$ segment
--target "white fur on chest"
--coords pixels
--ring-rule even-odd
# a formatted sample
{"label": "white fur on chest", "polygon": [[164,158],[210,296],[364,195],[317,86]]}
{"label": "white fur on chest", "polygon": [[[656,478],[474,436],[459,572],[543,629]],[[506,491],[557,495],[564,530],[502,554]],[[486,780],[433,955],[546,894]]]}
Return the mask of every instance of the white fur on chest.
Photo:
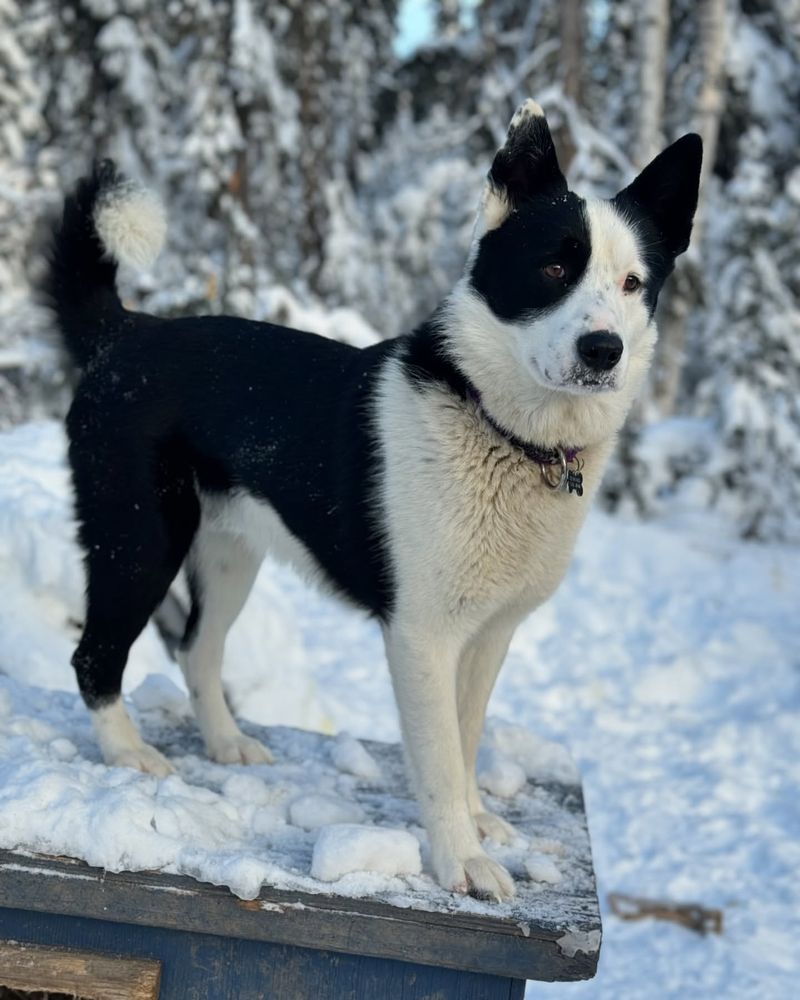
{"label": "white fur on chest", "polygon": [[420,391],[410,386],[397,362],[391,362],[385,372],[379,414],[386,461],[383,505],[398,582],[398,609],[404,612],[410,603],[412,614],[461,619],[469,629],[499,615],[520,619],[553,593],[564,574],[608,451],[587,453],[584,475],[587,488],[583,498],[546,489],[538,466],[492,431],[475,410],[434,387]]}

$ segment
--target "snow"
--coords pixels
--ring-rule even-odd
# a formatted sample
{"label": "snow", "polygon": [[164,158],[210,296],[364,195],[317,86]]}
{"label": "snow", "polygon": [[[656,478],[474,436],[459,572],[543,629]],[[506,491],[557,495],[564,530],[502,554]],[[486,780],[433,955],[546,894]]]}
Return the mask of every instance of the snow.
{"label": "snow", "polygon": [[543,853],[537,852],[532,852],[525,860],[525,867],[528,874],[532,880],[551,884],[557,884],[562,880],[562,876],[560,872],[552,858]]}
{"label": "snow", "polygon": [[[535,818],[536,833],[492,854],[512,867],[522,890],[543,902],[572,887],[577,876],[570,832],[552,828],[546,799],[547,781],[575,779],[574,757],[583,780],[604,921],[599,975],[587,984],[531,986],[531,995],[605,998],[784,997],[794,995],[800,971],[800,841],[800,658],[800,557],[795,547],[740,542],[717,521],[699,515],[645,525],[595,513],[589,516],[569,575],[556,597],[519,628],[498,683],[481,757],[506,777],[516,768],[541,781],[539,800],[526,789],[491,806]],[[225,674],[230,698],[244,719],[345,733],[332,743],[314,734],[275,728],[271,742],[277,764],[236,768],[205,759],[179,673],[150,625],[133,650],[124,685],[133,716],[176,766],[178,774],[162,780],[102,764],[68,664],[82,611],[82,576],[70,513],[62,431],[54,423],[38,423],[0,435],[0,845],[80,856],[106,868],[147,867],[194,874],[253,897],[262,884],[368,896],[432,907],[492,908],[472,900],[454,902],[425,875],[426,840],[413,814],[388,792],[392,776],[374,740],[397,740],[398,727],[378,626],[306,587],[285,569],[265,564],[250,604],[230,637]],[[723,910],[724,934],[702,937],[664,921],[621,922],[606,910],[610,891],[675,902],[694,902]],[[393,865],[414,839],[423,862],[422,875],[402,864],[392,875],[363,868],[369,853],[358,838],[386,830]],[[339,880],[323,884],[312,876],[315,848],[325,858],[344,859]],[[373,803],[388,795],[388,817],[376,823]],[[369,775],[361,750],[380,772]]]}
{"label": "snow", "polygon": [[[516,637],[490,710],[504,725],[490,725],[481,755],[481,781],[512,811],[525,797],[520,775],[544,782],[576,774],[567,746],[581,765],[602,895],[613,890],[721,905],[726,933],[703,940],[665,924],[621,924],[607,914],[600,976],[590,984],[537,988],[590,996],[785,996],[796,993],[798,914],[798,549],[739,544],[704,512],[711,508],[745,537],[799,539],[797,0],[732,6],[728,20],[717,171],[707,179],[692,266],[674,277],[669,298],[689,317],[677,402],[644,397],[643,420],[633,422],[605,485],[605,503],[661,519],[646,528],[594,514],[563,590]],[[39,280],[40,226],[86,164],[87,121],[94,141],[164,197],[172,219],[165,253],[154,273],[121,276],[124,298],[158,314],[234,311],[365,345],[427,316],[459,274],[487,164],[504,132],[507,110],[533,92],[575,151],[569,175],[582,193],[612,194],[631,175],[641,64],[634,3],[589,5],[584,108],[564,97],[556,5],[531,4],[516,22],[506,5],[459,5],[462,24],[476,29],[453,33],[434,23],[430,0],[402,0],[396,28],[390,10],[317,20],[311,44],[281,5],[183,3],[179,16],[145,0],[0,0],[0,60],[9,66],[0,136],[0,426],[65,410],[63,365],[50,339],[51,317],[30,296]],[[186,788],[206,787],[216,797],[199,802],[179,784],[142,792],[137,781],[108,786],[77,699],[69,659],[82,615],[80,559],[72,541],[63,440],[53,424],[23,426],[0,439],[0,740],[38,759],[43,785],[62,788],[43,814],[33,800],[8,798],[0,834],[93,844],[107,804],[121,812],[155,799],[174,817],[176,836],[167,852],[164,841],[120,822],[110,864],[162,850],[173,870],[213,871],[240,892],[252,892],[264,873],[262,828],[301,830],[268,877],[288,877],[283,862],[307,876],[314,836],[334,816],[363,824],[355,797],[386,775],[370,776],[351,740],[399,737],[378,629],[268,565],[228,644],[228,695],[238,715],[258,721],[346,733],[315,760],[321,782],[299,783],[284,772],[214,768],[200,756],[181,676],[151,625],[134,648],[124,691],[153,739],[180,731],[171,748]],[[704,61],[703,5],[672,4],[669,60],[671,97],[660,126],[665,139],[687,131]],[[252,840],[231,842],[224,858],[215,843],[218,801],[233,828],[251,824]],[[525,849],[550,857],[567,881],[569,848],[545,834]],[[307,63],[319,69],[327,84],[302,108],[297,89]],[[192,811],[208,810],[209,839],[193,841]],[[364,891],[382,891],[381,875],[342,880]],[[23,830],[17,812],[26,800],[33,809]],[[96,37],[96,59],[85,59],[86,38]]]}
{"label": "snow", "polygon": [[206,759],[185,698],[169,678],[152,674],[134,691],[127,704],[146,739],[166,751],[177,773],[164,779],[102,764],[83,703],[75,692],[38,688],[22,680],[0,675],[0,848],[74,856],[111,871],[157,869],[225,886],[244,899],[254,898],[264,884],[279,888],[378,899],[399,906],[451,912],[488,913],[564,927],[564,898],[542,889],[556,881],[544,869],[528,867],[529,855],[545,849],[524,831],[547,829],[545,841],[563,868],[565,901],[587,896],[587,837],[581,816],[564,801],[574,796],[574,789],[525,786],[513,800],[520,831],[513,846],[490,845],[490,850],[520,878],[518,899],[502,906],[451,895],[436,885],[423,869],[428,845],[407,789],[398,747],[372,742],[369,748],[346,736],[346,748],[359,747],[358,761],[372,761],[370,779],[341,771],[333,762],[339,742],[321,734],[280,726],[265,731],[245,723],[248,734],[269,740],[276,762],[243,768],[215,764]]}
{"label": "snow", "polygon": [[325,827],[331,824],[353,824],[364,818],[363,810],[357,804],[337,796],[315,793],[311,793],[299,797],[289,805],[289,820],[293,825],[308,829]]}
{"label": "snow", "polygon": [[347,733],[340,733],[336,740],[331,751],[331,757],[334,764],[341,771],[372,781],[379,781],[381,776],[380,768],[375,760],[361,744]]}
{"label": "snow", "polygon": [[580,777],[573,760],[568,751],[561,745],[547,741],[521,725],[500,724],[490,719],[486,727],[486,739],[495,752],[495,759],[503,760],[507,763],[509,759],[519,767],[526,778],[544,782],[553,781],[569,784],[580,782]]}
{"label": "snow", "polygon": [[479,752],[476,771],[479,787],[498,797],[507,798],[513,798],[522,788],[526,782],[526,772],[517,762],[506,757],[493,748],[482,748]]}
{"label": "snow", "polygon": [[314,846],[311,869],[312,876],[326,882],[335,881],[350,873],[365,871],[391,876],[420,874],[422,870],[419,841],[410,833],[400,830],[341,823],[325,827],[320,831]]}

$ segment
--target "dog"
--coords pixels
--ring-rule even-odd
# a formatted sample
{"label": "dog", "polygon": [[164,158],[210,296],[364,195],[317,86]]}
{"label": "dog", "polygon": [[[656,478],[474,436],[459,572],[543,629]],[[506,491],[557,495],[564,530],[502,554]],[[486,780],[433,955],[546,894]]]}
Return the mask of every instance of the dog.
{"label": "dog", "polygon": [[86,622],[72,661],[106,763],[163,775],[172,771],[167,759],[141,739],[119,694],[129,649],[184,567],[192,603],[179,655],[208,756],[220,762],[252,764],[271,761],[268,749],[241,732],[222,695],[221,668],[226,634],[237,617],[268,551],[379,621],[382,626],[410,776],[428,838],[433,875],[448,890],[500,901],[513,896],[513,879],[483,850],[481,838],[507,843],[514,829],[485,808],[475,781],[475,760],[487,703],[514,630],[558,585],[619,430],[648,370],[656,339],[654,315],[659,292],[689,240],[697,201],[703,144],[691,133],[670,145],[612,200],[584,200],[568,189],[542,108],[530,99],[517,110],[489,171],[463,276],[434,315],[411,333],[361,349],[293,329],[221,315],[166,319],[125,310],[116,291],[117,263],[147,265],[161,247],[166,226],[158,201],[104,161],[67,197],[53,239],[46,287],[66,346],[82,375],[66,420],[77,517],[87,576]]}

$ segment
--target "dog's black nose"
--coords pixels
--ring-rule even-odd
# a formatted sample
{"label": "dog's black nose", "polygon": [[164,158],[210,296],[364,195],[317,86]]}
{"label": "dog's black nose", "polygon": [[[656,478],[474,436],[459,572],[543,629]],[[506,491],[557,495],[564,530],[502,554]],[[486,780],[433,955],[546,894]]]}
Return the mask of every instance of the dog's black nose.
{"label": "dog's black nose", "polygon": [[618,335],[609,331],[597,331],[580,336],[577,342],[577,348],[580,359],[590,369],[596,371],[608,371],[615,367],[623,353],[623,342]]}

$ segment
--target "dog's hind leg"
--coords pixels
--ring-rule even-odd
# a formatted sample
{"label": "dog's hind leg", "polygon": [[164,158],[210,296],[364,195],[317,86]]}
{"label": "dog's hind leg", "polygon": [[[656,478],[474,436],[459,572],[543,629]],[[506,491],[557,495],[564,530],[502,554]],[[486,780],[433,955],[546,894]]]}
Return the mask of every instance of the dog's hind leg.
{"label": "dog's hind leg", "polygon": [[472,816],[480,835],[501,843],[509,843],[517,834],[509,823],[484,808],[476,779],[476,758],[488,702],[500,668],[506,655],[513,630],[511,626],[491,624],[487,626],[466,649],[459,664],[457,685],[458,713],[467,784],[467,798]]}
{"label": "dog's hind leg", "polygon": [[242,609],[254,582],[263,558],[263,552],[255,552],[242,536],[204,527],[198,533],[187,566],[193,605],[179,658],[197,720],[205,742],[208,755],[217,762],[251,764],[272,762],[271,753],[260,742],[242,733],[226,704],[221,681],[225,636]]}
{"label": "dog's hind leg", "polygon": [[126,442],[121,433],[111,441],[94,434],[90,442],[82,441],[77,418],[72,421],[71,460],[78,518],[87,574],[87,606],[83,634],[72,659],[81,693],[89,711],[104,760],[110,765],[129,766],[164,777],[173,769],[160,753],[145,743],[127,714],[121,696],[122,677],[130,648],[167,592],[187,552],[199,518],[199,507],[189,472],[166,451],[158,454],[136,442]]}
{"label": "dog's hind leg", "polygon": [[513,882],[508,872],[486,854],[481,846],[467,800],[467,785],[458,719],[456,685],[461,649],[453,640],[431,626],[415,628],[413,622],[394,623],[386,628],[386,644],[391,673],[399,710],[404,743],[422,819],[428,833],[432,867],[439,883],[451,891],[468,892],[480,898],[506,899],[514,895]]}

